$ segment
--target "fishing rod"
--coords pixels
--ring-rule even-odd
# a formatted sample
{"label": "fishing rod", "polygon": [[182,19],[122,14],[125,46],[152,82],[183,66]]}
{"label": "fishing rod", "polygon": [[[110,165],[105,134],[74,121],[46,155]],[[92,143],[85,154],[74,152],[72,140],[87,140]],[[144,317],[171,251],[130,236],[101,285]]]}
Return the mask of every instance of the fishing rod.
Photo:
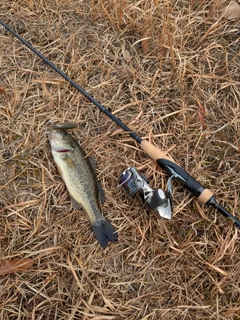
{"label": "fishing rod", "polygon": [[[240,221],[223,207],[218,203],[212,191],[206,188],[186,171],[178,165],[166,154],[148,141],[144,140],[129,128],[120,120],[116,117],[107,109],[96,100],[80,86],[69,77],[24,39],[1,20],[0,23],[3,27],[17,38],[26,46],[38,56],[48,65],[52,68],[96,106],[114,122],[131,136],[134,140],[138,142],[142,150],[152,158],[170,177],[168,181],[168,190],[171,195],[171,189],[170,184],[172,179],[176,179],[202,203],[214,208],[225,217],[230,218],[236,227],[240,229]],[[146,180],[130,167],[128,170],[124,171],[120,179],[122,180],[122,185],[126,185],[126,181],[136,181],[133,188],[131,184],[127,184],[125,190],[129,190],[135,188],[137,184],[141,183],[146,190],[147,185]],[[152,208],[156,208],[157,205],[152,204]],[[161,201],[161,196],[159,193],[159,198]],[[162,200],[165,201],[164,195]],[[126,175],[127,179],[123,179]]]}

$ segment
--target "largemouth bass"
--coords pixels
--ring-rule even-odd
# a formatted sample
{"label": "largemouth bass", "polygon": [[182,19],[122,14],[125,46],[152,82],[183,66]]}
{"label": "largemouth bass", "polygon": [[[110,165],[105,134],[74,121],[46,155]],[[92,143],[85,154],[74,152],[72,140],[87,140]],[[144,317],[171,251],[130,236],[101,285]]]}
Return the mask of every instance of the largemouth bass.
{"label": "largemouth bass", "polygon": [[101,211],[99,200],[104,201],[104,193],[100,185],[97,181],[93,165],[90,160],[86,155],[84,151],[70,134],[69,134],[63,129],[55,128],[47,132],[51,148],[52,154],[60,174],[65,183],[71,197],[73,206],[78,210],[82,208],[86,211],[93,231],[98,241],[103,248],[106,248],[109,241],[117,241],[118,236],[113,227],[107,218],[103,218]]}

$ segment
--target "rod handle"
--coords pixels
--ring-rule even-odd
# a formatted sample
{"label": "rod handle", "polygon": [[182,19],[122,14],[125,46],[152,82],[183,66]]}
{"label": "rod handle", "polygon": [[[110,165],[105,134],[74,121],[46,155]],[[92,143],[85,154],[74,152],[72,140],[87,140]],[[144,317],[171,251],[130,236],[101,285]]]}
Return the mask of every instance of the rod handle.
{"label": "rod handle", "polygon": [[143,151],[149,155],[153,160],[157,162],[159,166],[167,172],[171,176],[175,172],[177,178],[186,189],[193,193],[193,195],[197,197],[199,201],[205,204],[210,200],[213,195],[212,191],[208,189],[203,187],[200,183],[182,168],[178,165],[168,156],[158,148],[153,145],[149,142],[145,140],[143,140],[140,145]]}

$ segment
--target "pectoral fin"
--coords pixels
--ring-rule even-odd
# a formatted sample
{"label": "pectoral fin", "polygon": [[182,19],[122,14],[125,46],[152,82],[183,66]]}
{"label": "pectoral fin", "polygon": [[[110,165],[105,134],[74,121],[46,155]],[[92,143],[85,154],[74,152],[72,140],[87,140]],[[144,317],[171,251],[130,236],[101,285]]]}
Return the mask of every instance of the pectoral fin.
{"label": "pectoral fin", "polygon": [[95,174],[96,172],[96,160],[93,159],[95,158],[89,157],[88,158],[88,159],[91,165],[94,172]]}
{"label": "pectoral fin", "polygon": [[75,209],[79,211],[79,210],[83,209],[82,208],[76,200],[71,196],[70,195],[72,203],[72,204]]}
{"label": "pectoral fin", "polygon": [[61,177],[63,177],[63,173],[60,166],[56,163],[57,168],[59,173]]}
{"label": "pectoral fin", "polygon": [[103,189],[98,181],[97,182],[98,193],[101,204],[104,204],[105,200],[105,194]]}
{"label": "pectoral fin", "polygon": [[[101,204],[104,204],[105,200],[105,194],[103,189],[98,181],[97,180],[97,184],[98,194]],[[95,174],[96,176],[96,162],[92,157],[88,157],[88,159]]]}

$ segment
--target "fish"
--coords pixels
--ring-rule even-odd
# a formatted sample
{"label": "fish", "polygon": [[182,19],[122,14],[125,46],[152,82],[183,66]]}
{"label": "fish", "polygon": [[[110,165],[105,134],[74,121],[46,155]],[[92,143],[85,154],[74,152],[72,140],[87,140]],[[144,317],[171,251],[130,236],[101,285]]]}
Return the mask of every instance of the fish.
{"label": "fish", "polygon": [[73,205],[76,210],[84,209],[87,214],[93,232],[100,245],[105,249],[110,241],[113,242],[118,240],[118,235],[115,229],[107,218],[104,219],[102,213],[100,203],[104,203],[105,198],[103,189],[102,188],[97,180],[94,165],[90,158],[86,157],[85,152],[72,135],[71,135],[62,127],[57,127],[55,126],[47,132],[52,154],[54,161],[70,195]]}

